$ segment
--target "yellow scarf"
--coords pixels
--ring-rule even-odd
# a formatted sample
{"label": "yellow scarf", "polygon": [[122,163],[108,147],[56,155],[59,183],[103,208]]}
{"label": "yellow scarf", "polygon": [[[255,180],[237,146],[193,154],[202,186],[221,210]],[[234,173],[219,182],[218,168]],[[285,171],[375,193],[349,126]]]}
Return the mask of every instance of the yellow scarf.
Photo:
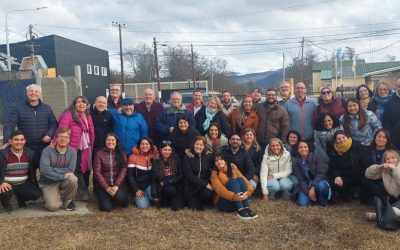
{"label": "yellow scarf", "polygon": [[344,145],[338,145],[336,142],[334,145],[335,150],[340,154],[344,154],[345,153],[349,150],[352,145],[352,139],[353,138],[349,137],[348,138]]}

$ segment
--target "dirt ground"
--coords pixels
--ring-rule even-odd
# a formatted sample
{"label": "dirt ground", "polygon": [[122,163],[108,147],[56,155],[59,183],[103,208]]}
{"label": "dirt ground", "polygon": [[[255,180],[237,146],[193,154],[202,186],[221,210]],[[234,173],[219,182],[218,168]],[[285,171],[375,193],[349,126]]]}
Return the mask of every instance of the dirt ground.
{"label": "dirt ground", "polygon": [[165,209],[152,208],[147,210],[140,210],[132,206],[126,209],[121,208],[109,213],[98,212],[95,202],[89,202],[88,207],[91,213],[84,215],[75,215],[27,218],[1,218],[0,225],[1,231],[0,235],[1,249],[143,249],[399,249],[400,241],[400,233],[383,231],[377,228],[374,222],[365,221],[365,212],[372,211],[372,207],[362,206],[357,203],[334,205],[324,208],[318,206],[306,208],[297,207],[293,202],[289,201],[276,200],[265,203],[258,199],[253,199],[251,206],[259,215],[258,219],[247,221],[237,218],[235,213],[222,213],[215,210],[208,210],[201,212],[194,212],[187,209],[176,212]]}

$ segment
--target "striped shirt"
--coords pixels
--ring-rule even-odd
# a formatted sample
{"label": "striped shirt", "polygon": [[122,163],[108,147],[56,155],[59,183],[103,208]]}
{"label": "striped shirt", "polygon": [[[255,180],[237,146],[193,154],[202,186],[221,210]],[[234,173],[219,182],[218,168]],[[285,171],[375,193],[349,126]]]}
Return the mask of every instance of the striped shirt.
{"label": "striped shirt", "polygon": [[25,151],[19,156],[10,150],[10,151],[7,157],[6,174],[4,180],[5,181],[13,185],[16,185],[24,183],[28,178],[29,164],[29,158],[27,152]]}

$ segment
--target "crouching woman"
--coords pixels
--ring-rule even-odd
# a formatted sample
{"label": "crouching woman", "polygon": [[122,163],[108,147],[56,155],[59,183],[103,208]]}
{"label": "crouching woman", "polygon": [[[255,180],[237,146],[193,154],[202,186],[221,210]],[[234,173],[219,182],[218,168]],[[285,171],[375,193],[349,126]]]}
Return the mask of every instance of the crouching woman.
{"label": "crouching woman", "polygon": [[294,151],[296,154],[292,161],[292,167],[295,175],[299,182],[294,189],[294,194],[297,200],[297,205],[302,206],[309,206],[313,202],[318,202],[321,206],[326,207],[327,203],[331,196],[331,189],[329,184],[326,180],[327,165],[310,151],[307,142],[301,141],[295,146]]}
{"label": "crouching woman", "polygon": [[94,161],[94,175],[96,188],[95,189],[97,197],[99,210],[108,212],[115,208],[116,205],[121,205],[125,207],[129,206],[128,195],[127,196],[128,190],[125,180],[127,173],[127,160],[125,155],[118,144],[118,137],[113,133],[108,133],[105,138],[105,147],[96,154]]}
{"label": "crouching woman", "polygon": [[249,199],[254,190],[249,182],[237,168],[234,164],[228,164],[220,153],[215,156],[215,170],[212,171],[211,176],[211,181],[212,187],[215,191],[214,202],[219,210],[226,212],[230,212],[237,211],[237,216],[242,219],[252,219],[257,217],[256,213],[249,208]]}

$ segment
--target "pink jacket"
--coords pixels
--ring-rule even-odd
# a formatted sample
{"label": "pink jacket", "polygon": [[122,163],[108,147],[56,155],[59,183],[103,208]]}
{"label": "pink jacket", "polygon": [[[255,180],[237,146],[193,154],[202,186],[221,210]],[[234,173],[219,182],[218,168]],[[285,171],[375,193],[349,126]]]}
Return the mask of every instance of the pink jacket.
{"label": "pink jacket", "polygon": [[[71,128],[71,136],[69,146],[70,146],[78,151],[81,138],[82,132],[83,134],[84,129],[88,129],[87,128],[85,123],[82,118],[80,123],[73,122],[73,120],[71,111],[67,110],[61,115],[59,122],[59,128]],[[87,118],[89,130],[90,150],[83,150],[81,156],[81,165],[80,163],[81,171],[84,173],[91,170],[91,164],[89,164],[89,160],[91,163],[92,156],[91,156],[93,148],[94,138],[94,128],[92,119],[90,115]],[[56,136],[55,134],[53,141],[56,141]]]}

